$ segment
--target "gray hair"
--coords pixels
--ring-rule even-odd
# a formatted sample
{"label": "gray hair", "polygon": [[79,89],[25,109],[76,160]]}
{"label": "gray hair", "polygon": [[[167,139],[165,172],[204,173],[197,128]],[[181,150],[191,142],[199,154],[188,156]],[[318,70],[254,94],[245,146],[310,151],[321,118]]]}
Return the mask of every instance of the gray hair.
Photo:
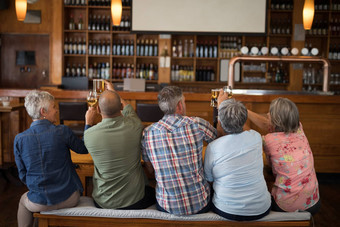
{"label": "gray hair", "polygon": [[273,126],[275,131],[278,132],[286,132],[284,133],[296,132],[299,127],[299,112],[297,107],[294,102],[286,98],[278,98],[274,100],[273,100],[270,105],[269,111],[271,119],[271,123]]}
{"label": "gray hair", "polygon": [[54,101],[54,97],[49,93],[45,91],[31,90],[26,96],[24,105],[28,114],[33,120],[40,119],[41,115],[40,111],[42,108],[46,111],[48,111],[50,104],[51,101]]}
{"label": "gray hair", "polygon": [[179,87],[175,86],[169,86],[165,87],[159,92],[158,97],[158,103],[160,108],[164,113],[165,115],[169,114],[173,114],[176,112],[176,108],[179,101],[183,98],[183,94],[181,89]]}
{"label": "gray hair", "polygon": [[247,115],[248,115],[246,107],[240,102],[235,100],[236,99],[227,99],[220,104],[218,110],[218,118],[224,131],[229,134],[235,134],[240,133],[243,131],[243,127],[247,119]]}

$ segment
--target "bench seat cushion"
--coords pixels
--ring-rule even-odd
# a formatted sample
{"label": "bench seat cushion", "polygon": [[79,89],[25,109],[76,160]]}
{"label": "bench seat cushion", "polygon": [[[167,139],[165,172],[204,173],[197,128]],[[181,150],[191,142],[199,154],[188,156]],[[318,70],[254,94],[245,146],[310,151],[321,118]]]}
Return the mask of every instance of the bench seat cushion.
{"label": "bench seat cushion", "polygon": [[[104,209],[100,209],[95,207],[94,203],[92,198],[88,197],[81,197],[79,204],[75,207],[41,212],[41,214],[51,215],[66,216],[76,216],[95,217],[118,218],[132,218],[155,219],[167,220],[182,221],[222,221],[226,219],[212,212],[201,214],[181,216],[178,216],[159,211],[156,209],[155,205],[148,207],[150,208],[139,210],[126,210]],[[277,212],[271,211],[270,214],[256,221],[295,221],[310,220],[311,216],[310,212]]]}

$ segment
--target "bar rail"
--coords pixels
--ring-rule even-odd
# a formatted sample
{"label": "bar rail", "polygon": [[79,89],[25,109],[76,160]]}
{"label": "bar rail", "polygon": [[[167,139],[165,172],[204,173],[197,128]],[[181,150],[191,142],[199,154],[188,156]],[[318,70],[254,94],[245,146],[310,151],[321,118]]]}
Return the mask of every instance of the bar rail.
{"label": "bar rail", "polygon": [[267,61],[265,62],[272,61],[293,62],[304,62],[313,63],[318,62],[323,63],[323,92],[328,92],[329,90],[329,71],[330,63],[327,59],[319,57],[303,56],[237,56],[230,59],[228,71],[228,86],[230,86],[234,89],[234,66],[236,62],[241,61],[262,61],[260,62]]}

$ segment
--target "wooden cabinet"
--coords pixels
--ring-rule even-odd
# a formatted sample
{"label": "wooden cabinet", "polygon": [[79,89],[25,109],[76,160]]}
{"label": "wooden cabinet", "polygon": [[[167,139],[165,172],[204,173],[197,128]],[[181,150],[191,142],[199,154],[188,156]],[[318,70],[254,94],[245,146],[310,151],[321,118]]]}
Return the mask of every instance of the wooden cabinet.
{"label": "wooden cabinet", "polygon": [[[131,22],[131,1],[127,0],[123,2],[123,10],[121,24],[118,26],[113,26],[111,18],[110,1],[88,1],[88,4],[83,4],[75,5],[71,3],[74,1],[66,1],[63,8],[63,38],[64,42],[63,69],[63,76],[72,77],[86,77],[90,80],[97,78],[101,78],[117,82],[122,82],[124,78],[145,78],[149,84],[157,82],[158,74],[158,35],[142,35],[130,33]],[[102,3],[99,5],[94,5],[97,3]]]}

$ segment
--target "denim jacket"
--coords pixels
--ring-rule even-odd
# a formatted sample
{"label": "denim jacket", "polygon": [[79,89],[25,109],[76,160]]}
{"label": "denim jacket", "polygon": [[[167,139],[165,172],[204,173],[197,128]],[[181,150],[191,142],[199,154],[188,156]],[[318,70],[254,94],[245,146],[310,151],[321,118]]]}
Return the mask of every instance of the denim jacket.
{"label": "denim jacket", "polygon": [[70,128],[64,125],[60,125],[56,126],[49,121],[44,119],[35,121],[31,124],[30,128],[16,136],[14,142],[14,151],[15,159],[21,181],[26,184],[29,190],[28,195],[29,200],[35,203],[46,205],[54,205],[66,200],[73,193],[78,190],[81,194],[84,189],[72,163],[70,153],[70,148],[77,153],[85,154],[88,153],[83,141],[74,135]]}

